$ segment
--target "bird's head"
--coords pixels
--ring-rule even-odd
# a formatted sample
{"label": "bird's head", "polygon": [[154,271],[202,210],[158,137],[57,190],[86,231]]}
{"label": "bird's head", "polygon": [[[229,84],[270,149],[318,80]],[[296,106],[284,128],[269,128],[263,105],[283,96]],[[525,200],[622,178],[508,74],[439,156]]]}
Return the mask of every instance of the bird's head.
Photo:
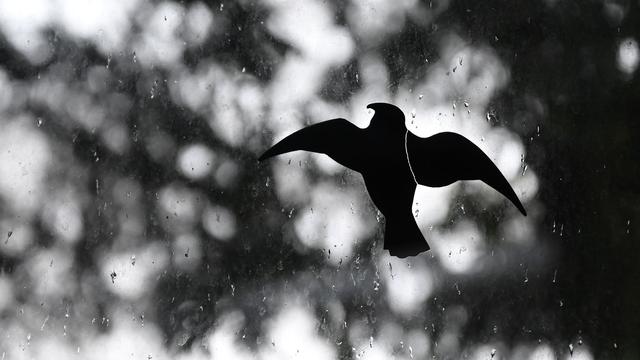
{"label": "bird's head", "polygon": [[373,117],[369,126],[374,128],[399,129],[405,130],[405,116],[401,109],[394,105],[387,103],[378,102],[367,105],[366,107],[375,111],[374,117]]}

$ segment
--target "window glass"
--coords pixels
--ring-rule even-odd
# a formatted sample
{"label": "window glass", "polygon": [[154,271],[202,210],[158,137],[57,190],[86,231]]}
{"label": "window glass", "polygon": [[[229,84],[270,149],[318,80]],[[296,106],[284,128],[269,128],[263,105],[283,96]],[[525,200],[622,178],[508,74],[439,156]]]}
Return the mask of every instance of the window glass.
{"label": "window glass", "polygon": [[[424,1],[146,1],[0,0],[0,359],[459,359],[579,359],[638,358],[640,329],[638,271],[638,153],[636,149],[638,77],[638,2],[613,0],[586,3],[558,0],[528,2]],[[404,110],[408,131],[422,138],[446,131],[464,135],[495,163],[526,208],[526,217],[508,200],[481,181],[463,181],[440,187],[417,186],[411,212],[432,250],[400,259],[383,249],[385,218],[369,197],[362,176],[322,154],[296,151],[260,163],[257,158],[277,141],[299,129],[328,119],[343,118],[364,129],[375,114],[367,104],[386,101]]]}

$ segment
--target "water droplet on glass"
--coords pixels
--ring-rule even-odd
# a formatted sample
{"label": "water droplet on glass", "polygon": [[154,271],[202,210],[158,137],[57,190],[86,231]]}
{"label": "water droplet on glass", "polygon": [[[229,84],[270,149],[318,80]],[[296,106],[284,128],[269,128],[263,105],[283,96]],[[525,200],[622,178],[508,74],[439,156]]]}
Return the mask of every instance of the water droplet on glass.
{"label": "water droplet on glass", "polygon": [[491,358],[495,358],[494,357],[497,351],[494,347],[491,351]]}
{"label": "water droplet on glass", "polygon": [[42,118],[38,117],[37,120],[37,126],[40,127],[42,126],[43,122]]}
{"label": "water droplet on glass", "polygon": [[414,118],[416,117],[416,111],[417,110],[413,109],[411,111],[411,117]]}
{"label": "water droplet on glass", "polygon": [[574,349],[573,344],[570,343],[569,346],[570,353],[571,357],[573,355],[573,351]]}
{"label": "water droplet on glass", "polygon": [[628,219],[626,225],[627,226],[626,230],[626,234],[629,234],[630,232],[630,225],[631,221],[632,220]]}
{"label": "water droplet on glass", "polygon": [[44,320],[40,328],[41,331],[43,331],[45,326],[49,319],[49,315],[47,315]]}
{"label": "water droplet on glass", "polygon": [[421,100],[423,99],[423,94],[419,94],[418,99]]}

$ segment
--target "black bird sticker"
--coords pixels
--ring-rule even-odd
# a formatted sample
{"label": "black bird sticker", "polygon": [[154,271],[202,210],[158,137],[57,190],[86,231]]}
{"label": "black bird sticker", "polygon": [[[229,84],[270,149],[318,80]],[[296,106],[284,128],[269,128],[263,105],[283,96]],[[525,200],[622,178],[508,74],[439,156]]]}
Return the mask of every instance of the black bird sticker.
{"label": "black bird sticker", "polygon": [[301,150],[325,154],[341,164],[361,174],[370,197],[385,219],[384,247],[394,256],[402,258],[416,255],[430,248],[419,228],[412,213],[413,197],[418,184],[431,187],[443,187],[459,180],[481,180],[505,196],[526,216],[526,211],[511,186],[496,166],[483,151],[463,136],[452,132],[442,132],[426,138],[415,136],[406,128],[404,114],[398,107],[387,103],[374,103],[368,105],[375,113],[368,127],[362,129],[342,118],[321,122],[301,129],[288,136],[269,149],[260,157],[260,161],[292,151]]}

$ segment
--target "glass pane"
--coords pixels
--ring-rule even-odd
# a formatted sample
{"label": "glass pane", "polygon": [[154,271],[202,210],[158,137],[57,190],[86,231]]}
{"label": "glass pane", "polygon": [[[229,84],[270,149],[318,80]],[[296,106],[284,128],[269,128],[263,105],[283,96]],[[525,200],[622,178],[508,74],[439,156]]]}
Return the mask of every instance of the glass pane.
{"label": "glass pane", "polygon": [[[638,271],[638,153],[635,145],[638,81],[637,2],[618,0],[585,3],[551,0],[530,2],[418,1],[144,1],[0,0],[0,359],[206,359],[579,359],[638,358],[640,329]],[[425,138],[445,131],[461,134],[488,156],[507,180],[529,215],[523,216],[509,200],[480,180],[466,180],[439,187],[418,186],[409,211],[432,250],[401,259],[383,248],[387,220],[371,199],[362,175],[322,154],[296,150],[262,162],[257,159],[276,142],[306,126],[340,117],[363,129],[377,113],[366,105],[381,101],[400,107],[410,135]],[[442,175],[433,163],[456,164],[460,174],[478,165],[470,153],[456,159],[453,152],[410,152],[421,160],[412,165]],[[330,133],[321,140],[332,146],[345,139],[344,133]],[[393,199],[395,188],[380,192]]]}

